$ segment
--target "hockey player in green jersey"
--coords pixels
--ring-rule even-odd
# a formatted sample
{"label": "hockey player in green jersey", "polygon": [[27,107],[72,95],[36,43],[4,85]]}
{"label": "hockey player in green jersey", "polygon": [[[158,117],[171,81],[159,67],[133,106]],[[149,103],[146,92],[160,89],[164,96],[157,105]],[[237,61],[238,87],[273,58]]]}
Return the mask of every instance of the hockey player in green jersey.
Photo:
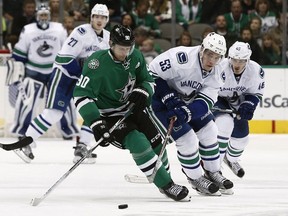
{"label": "hockey player in green jersey", "polygon": [[[144,58],[140,51],[134,48],[134,37],[131,29],[121,25],[115,25],[110,34],[110,49],[96,52],[91,55],[84,64],[82,74],[74,90],[74,98],[77,109],[84,120],[92,130],[96,141],[102,138],[101,146],[107,146],[111,144],[121,149],[125,149],[129,150],[135,162],[142,172],[148,177],[152,175],[156,162],[162,146],[162,139],[160,134],[151,121],[148,115],[144,110],[150,104],[152,95],[154,91],[154,80],[148,72],[146,63]],[[173,182],[169,173],[164,166],[169,161],[166,159],[157,170],[153,183],[157,186],[162,193],[176,201],[184,199],[188,194],[188,189],[184,186],[178,185]],[[128,110],[128,107],[134,103],[132,114],[116,129],[110,135],[109,130]]]}

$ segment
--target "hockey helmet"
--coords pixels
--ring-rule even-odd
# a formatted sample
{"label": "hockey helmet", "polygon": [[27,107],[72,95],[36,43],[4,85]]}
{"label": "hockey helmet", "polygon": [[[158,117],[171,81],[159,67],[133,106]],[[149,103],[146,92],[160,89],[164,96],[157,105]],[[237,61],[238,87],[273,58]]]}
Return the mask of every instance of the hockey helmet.
{"label": "hockey helmet", "polygon": [[250,46],[248,43],[236,41],[229,49],[228,53],[228,57],[233,59],[242,60],[246,60],[246,61],[250,60],[250,57],[252,53]]}
{"label": "hockey helmet", "polygon": [[[41,4],[37,7],[36,12],[36,18],[38,27],[39,27],[44,30],[48,28],[50,19],[51,19],[50,12],[50,8],[45,4]],[[48,19],[44,19],[40,16],[43,14],[47,14]]]}
{"label": "hockey helmet", "polygon": [[112,42],[112,44],[116,44],[124,46],[134,46],[135,42],[135,38],[131,29],[127,26],[125,26],[117,24],[117,25],[114,26],[110,33],[110,39]]}
{"label": "hockey helmet", "polygon": [[210,50],[215,53],[220,54],[222,57],[225,56],[227,48],[226,47],[226,41],[224,37],[214,32],[211,32],[204,38],[201,46],[202,46],[203,51],[206,49]]}
{"label": "hockey helmet", "polygon": [[95,4],[91,11],[91,20],[93,16],[93,15],[97,15],[106,16],[107,18],[107,24],[109,20],[109,11],[106,5],[104,4]]}

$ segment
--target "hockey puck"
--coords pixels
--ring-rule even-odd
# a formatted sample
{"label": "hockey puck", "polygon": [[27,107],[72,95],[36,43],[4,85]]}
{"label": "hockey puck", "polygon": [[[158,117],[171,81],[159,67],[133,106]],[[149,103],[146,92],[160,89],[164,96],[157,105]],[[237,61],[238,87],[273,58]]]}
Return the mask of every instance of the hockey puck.
{"label": "hockey puck", "polygon": [[118,205],[118,209],[124,209],[128,208],[128,204],[120,204],[122,205]]}

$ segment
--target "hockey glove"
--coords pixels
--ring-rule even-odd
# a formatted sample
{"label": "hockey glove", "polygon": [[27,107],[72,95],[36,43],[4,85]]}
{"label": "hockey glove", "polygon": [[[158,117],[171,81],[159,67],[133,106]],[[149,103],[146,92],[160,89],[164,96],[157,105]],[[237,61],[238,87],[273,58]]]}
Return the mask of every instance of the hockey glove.
{"label": "hockey glove", "polygon": [[176,116],[177,119],[174,124],[174,127],[178,127],[185,123],[190,122],[192,118],[192,116],[191,112],[187,106],[180,106],[182,107],[177,107],[172,110],[168,111],[168,113],[167,115],[169,122],[172,117]]}
{"label": "hockey glove", "polygon": [[101,140],[99,139],[103,138],[103,140],[99,145],[103,147],[107,147],[110,143],[114,141],[114,137],[109,133],[109,129],[108,128],[105,120],[97,120],[90,126],[92,126],[92,130],[96,141]]}
{"label": "hockey glove", "polygon": [[143,87],[139,87],[134,89],[133,90],[128,99],[129,103],[133,103],[134,104],[134,108],[133,109],[135,112],[136,113],[144,110],[147,105],[147,100],[149,96],[149,94],[146,89],[142,88]]}
{"label": "hockey glove", "polygon": [[173,109],[177,107],[185,106],[185,103],[177,97],[175,93],[173,92],[166,94],[161,100],[165,105],[168,111]]}
{"label": "hockey glove", "polygon": [[241,118],[241,119],[246,120],[251,120],[253,117],[254,112],[256,107],[254,103],[251,101],[245,101],[243,102],[242,102],[238,109],[239,114]]}

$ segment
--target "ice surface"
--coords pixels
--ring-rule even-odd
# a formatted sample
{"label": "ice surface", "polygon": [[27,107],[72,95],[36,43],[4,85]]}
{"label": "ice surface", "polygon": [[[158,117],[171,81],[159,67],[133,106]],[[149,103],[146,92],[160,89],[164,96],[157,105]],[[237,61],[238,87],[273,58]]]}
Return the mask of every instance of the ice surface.
{"label": "ice surface", "polygon": [[[33,150],[35,157],[31,164],[26,164],[13,152],[6,152],[0,148],[0,216],[58,216],[62,215],[73,216],[186,216],[221,216],[288,216],[288,135],[251,135],[249,144],[244,153],[240,163],[245,169],[246,173],[243,179],[236,177],[223,163],[223,174],[234,182],[234,190],[235,194],[231,196],[211,197],[200,196],[193,190],[182,173],[180,166],[177,160],[175,146],[171,145],[167,147],[174,181],[185,185],[189,188],[192,198],[191,202],[175,202],[163,196],[153,184],[134,184],[124,181],[124,174],[133,174],[142,175],[134,163],[128,151],[120,150],[111,146],[107,148],[100,147],[95,150],[98,156],[96,165],[82,164],[56,188],[49,195],[39,206],[34,207],[29,204],[32,198],[41,196],[66,172],[72,167],[74,141],[64,141],[60,139],[54,139],[40,138],[37,142],[37,148]],[[118,204],[128,204],[128,209],[118,209]],[[0,142],[9,143],[16,140],[0,138]]]}

